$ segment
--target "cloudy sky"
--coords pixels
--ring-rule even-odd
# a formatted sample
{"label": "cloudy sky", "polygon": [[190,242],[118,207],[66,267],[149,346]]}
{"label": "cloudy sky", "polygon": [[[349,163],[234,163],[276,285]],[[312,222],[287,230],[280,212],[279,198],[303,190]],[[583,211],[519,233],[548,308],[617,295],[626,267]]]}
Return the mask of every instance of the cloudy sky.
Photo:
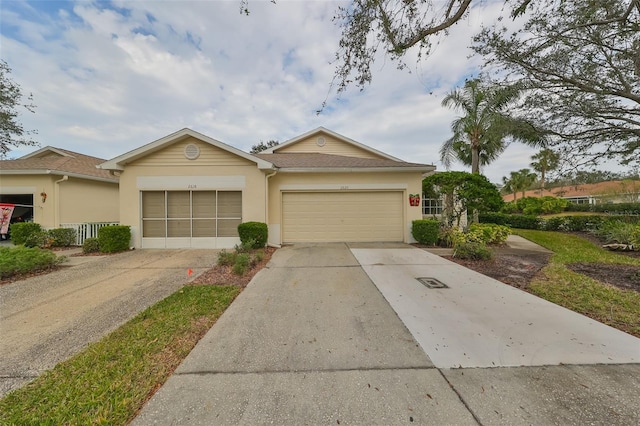
{"label": "cloudy sky", "polygon": [[[25,1],[3,0],[0,4],[0,54],[12,69],[11,78],[33,96],[37,114],[23,114],[21,120],[26,129],[36,129],[39,143],[109,159],[187,127],[246,151],[255,143],[274,139],[282,142],[321,126],[408,161],[435,164],[442,170],[438,149],[450,135],[449,126],[456,113],[440,106],[443,95],[463,84],[465,78],[477,75],[481,61],[467,48],[474,33],[504,13],[501,2],[482,1],[466,21],[457,25],[426,60],[416,64],[414,51],[407,56],[410,71],[400,71],[389,60],[375,63],[373,84],[362,92],[353,88],[339,98],[330,87],[335,65],[331,65],[341,30],[331,21],[337,7],[346,2],[326,1],[249,1],[250,16],[240,15],[240,0],[163,1]],[[535,150],[514,144],[483,173],[496,184],[509,172],[528,167]],[[16,149],[9,154],[12,159],[34,149]],[[319,115],[315,114],[326,98],[328,107]],[[466,170],[461,164],[453,169]]]}

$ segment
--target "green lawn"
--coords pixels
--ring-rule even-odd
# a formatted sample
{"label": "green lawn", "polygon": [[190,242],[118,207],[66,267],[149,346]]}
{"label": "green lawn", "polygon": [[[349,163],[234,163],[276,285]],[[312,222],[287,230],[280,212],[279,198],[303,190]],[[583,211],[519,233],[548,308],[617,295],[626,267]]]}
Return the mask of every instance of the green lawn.
{"label": "green lawn", "polygon": [[630,290],[625,290],[606,284],[569,270],[565,265],[572,263],[598,263],[640,265],[640,259],[626,256],[602,249],[585,239],[575,235],[557,232],[514,229],[513,233],[530,240],[554,252],[547,267],[543,269],[541,275],[529,285],[529,291],[538,296],[631,334],[640,337],[640,293]]}
{"label": "green lawn", "polygon": [[162,385],[197,342],[231,303],[241,290],[234,286],[187,286],[152,306],[112,333],[74,357],[60,364],[28,385],[11,393],[0,401],[0,425],[33,425],[94,424],[125,425],[133,419],[136,413],[155,390]]}

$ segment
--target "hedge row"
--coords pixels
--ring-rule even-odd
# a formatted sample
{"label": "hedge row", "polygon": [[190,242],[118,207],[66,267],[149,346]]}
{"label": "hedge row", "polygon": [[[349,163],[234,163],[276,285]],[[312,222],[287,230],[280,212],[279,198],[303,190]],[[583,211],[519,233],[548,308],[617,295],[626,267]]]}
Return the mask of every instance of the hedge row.
{"label": "hedge row", "polygon": [[485,213],[479,215],[479,223],[491,223],[509,226],[513,228],[555,231],[571,231],[575,232],[584,231],[591,231],[597,229],[603,222],[610,221],[620,221],[628,223],[640,223],[640,216],[593,215],[560,216],[548,218],[533,216],[498,213]]}

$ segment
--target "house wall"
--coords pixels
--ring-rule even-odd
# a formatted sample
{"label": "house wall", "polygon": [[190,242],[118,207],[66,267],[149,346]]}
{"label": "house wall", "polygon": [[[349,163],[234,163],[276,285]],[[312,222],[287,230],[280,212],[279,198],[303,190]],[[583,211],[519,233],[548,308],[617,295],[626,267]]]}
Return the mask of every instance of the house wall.
{"label": "house wall", "polygon": [[[337,155],[366,158],[384,158],[364,149],[355,146],[336,139],[324,133],[321,133],[282,148],[278,148],[273,152],[282,153],[319,153]],[[316,143],[319,137],[324,138],[325,142],[324,146],[320,146]]]}
{"label": "house wall", "polygon": [[420,206],[409,206],[409,194],[422,194],[422,176],[420,172],[407,172],[367,173],[279,173],[269,179],[269,209],[268,214],[269,240],[271,244],[281,244],[282,202],[282,191],[354,191],[399,190],[403,191],[403,200],[405,207],[405,231],[404,242],[414,242],[411,233],[411,227],[412,221],[422,219],[422,210]]}
{"label": "house wall", "polygon": [[[0,193],[5,194],[32,194],[34,206],[33,211],[34,216],[32,220],[45,228],[51,228],[55,227],[54,179],[53,175],[4,175],[0,176]],[[40,195],[44,191],[47,195],[47,199],[43,203]],[[56,175],[55,178],[60,178]]]}
{"label": "house wall", "polygon": [[59,216],[56,224],[65,223],[108,222],[119,222],[119,192],[117,183],[111,183],[81,179],[70,177],[68,180],[58,183],[59,199]]}
{"label": "house wall", "polygon": [[[147,190],[242,190],[242,221],[265,221],[265,184],[264,175],[257,167],[255,163],[196,139],[189,138],[128,164],[120,177],[120,224],[132,226],[132,246],[141,247],[140,224],[141,220],[140,191]],[[184,155],[184,149],[190,142],[200,147],[200,156],[194,160],[187,160]]]}
{"label": "house wall", "polygon": [[[118,222],[119,204],[118,183],[111,183],[75,178],[70,178],[57,184],[55,182],[61,180],[63,176],[57,175],[41,174],[43,175],[3,175],[0,179],[0,193],[5,194],[33,194],[34,214],[33,221],[45,228],[57,228],[62,223],[77,223],[111,221]],[[47,193],[46,202],[42,201],[41,192]]]}

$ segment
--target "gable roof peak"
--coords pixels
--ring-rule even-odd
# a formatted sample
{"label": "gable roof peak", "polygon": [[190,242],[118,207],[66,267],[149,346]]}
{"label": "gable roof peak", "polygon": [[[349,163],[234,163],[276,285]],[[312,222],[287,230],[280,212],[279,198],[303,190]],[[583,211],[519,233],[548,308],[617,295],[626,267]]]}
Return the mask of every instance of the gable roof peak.
{"label": "gable roof peak", "polygon": [[316,128],[273,147],[262,152],[265,153],[276,153],[280,149],[295,144],[320,133],[324,133],[336,139],[359,148],[386,159],[402,162],[403,160],[356,141],[352,139],[324,127],[321,126]]}
{"label": "gable roof peak", "polygon": [[116,157],[98,165],[98,168],[110,170],[124,170],[124,166],[129,163],[173,144],[189,136],[250,161],[255,163],[261,169],[269,169],[274,168],[272,164],[260,158],[254,156],[227,144],[189,128],[184,128],[175,132]]}
{"label": "gable roof peak", "polygon": [[73,158],[74,156],[78,154],[71,151],[61,149],[50,146],[45,146],[45,147],[20,157],[17,159],[26,159],[40,157],[48,153],[53,153],[58,155],[62,157],[69,157]]}

